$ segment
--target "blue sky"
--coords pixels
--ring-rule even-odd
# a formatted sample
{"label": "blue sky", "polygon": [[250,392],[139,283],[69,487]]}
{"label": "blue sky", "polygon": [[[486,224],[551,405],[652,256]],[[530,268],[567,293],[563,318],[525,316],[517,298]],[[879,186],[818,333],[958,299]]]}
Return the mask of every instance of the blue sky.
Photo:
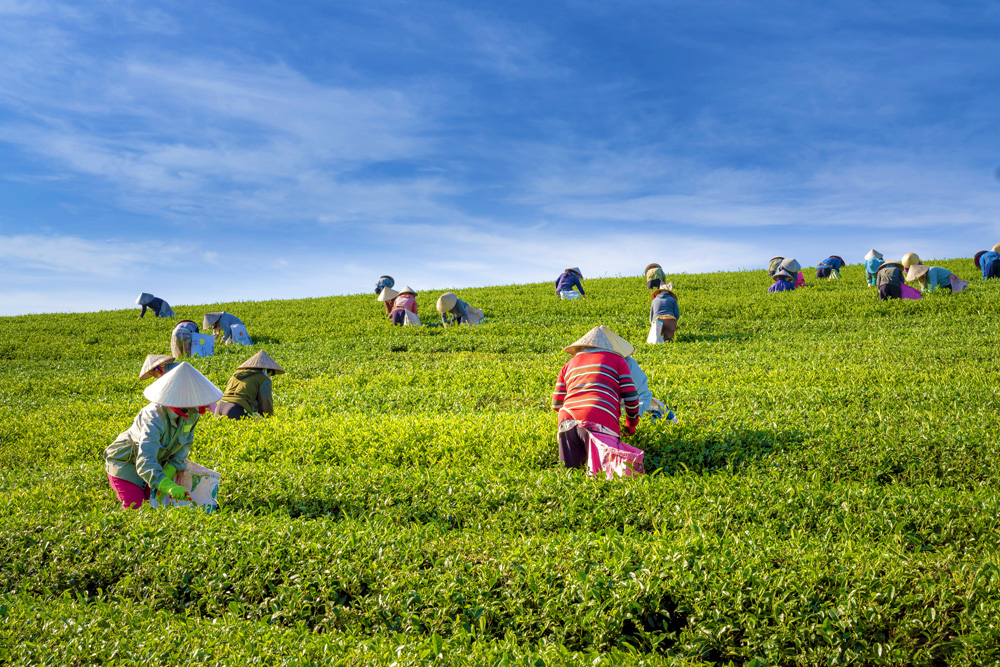
{"label": "blue sky", "polygon": [[1000,4],[993,2],[823,2],[569,1],[486,3],[386,0],[345,3],[256,1],[161,3],[154,0],[0,0],[0,314],[123,308],[145,290],[176,304],[369,292],[382,272],[419,290],[551,280],[566,266],[581,266],[585,277],[636,275],[651,260],[673,273],[760,267],[773,255],[795,256],[808,266],[833,253],[858,262],[871,246],[893,257],[912,250],[929,257],[967,256],[1000,241]]}

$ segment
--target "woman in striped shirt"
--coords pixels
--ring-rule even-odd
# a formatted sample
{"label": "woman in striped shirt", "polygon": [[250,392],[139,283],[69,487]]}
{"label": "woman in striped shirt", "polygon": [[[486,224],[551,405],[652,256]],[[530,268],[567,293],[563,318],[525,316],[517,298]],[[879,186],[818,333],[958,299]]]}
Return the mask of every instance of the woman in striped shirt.
{"label": "woman in striped shirt", "polygon": [[620,439],[621,406],[624,405],[626,414],[626,433],[633,435],[639,419],[639,397],[625,358],[616,349],[632,348],[630,344],[602,325],[593,329],[580,339],[564,349],[573,357],[560,369],[552,401],[553,409],[558,412],[559,427],[557,436],[560,460],[568,469],[583,466],[587,461],[590,432],[600,433]]}

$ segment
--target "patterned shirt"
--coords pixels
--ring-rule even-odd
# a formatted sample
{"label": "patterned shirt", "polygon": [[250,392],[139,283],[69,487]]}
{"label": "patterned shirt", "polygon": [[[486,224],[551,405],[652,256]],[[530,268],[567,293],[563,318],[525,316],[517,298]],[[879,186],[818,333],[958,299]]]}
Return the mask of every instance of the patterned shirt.
{"label": "patterned shirt", "polygon": [[626,361],[623,357],[612,352],[600,350],[578,352],[560,369],[552,401],[553,409],[559,412],[560,421],[573,420],[597,423],[620,435],[621,406],[624,402],[627,418],[636,419],[639,414],[639,398]]}

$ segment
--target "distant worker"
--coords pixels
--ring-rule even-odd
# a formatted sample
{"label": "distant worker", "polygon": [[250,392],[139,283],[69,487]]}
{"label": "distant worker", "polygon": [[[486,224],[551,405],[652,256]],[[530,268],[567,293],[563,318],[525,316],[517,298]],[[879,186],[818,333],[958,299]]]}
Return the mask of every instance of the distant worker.
{"label": "distant worker", "polygon": [[[574,267],[565,269],[555,282],[555,289],[556,295],[563,299],[569,299],[586,296],[582,285],[582,274],[579,268]],[[578,291],[574,292],[574,288]]]}
{"label": "distant worker", "polygon": [[795,289],[795,278],[783,268],[780,268],[772,275],[773,281],[772,285],[768,289],[768,293],[774,293],[787,291],[791,291]]}
{"label": "distant worker", "polygon": [[375,289],[375,294],[380,295],[383,289],[387,287],[392,288],[394,285],[394,279],[390,276],[386,275],[382,275],[376,284]]}
{"label": "distant worker", "polygon": [[151,488],[178,500],[188,498],[187,490],[173,481],[177,472],[186,469],[196,424],[208,405],[222,398],[222,392],[207,378],[186,362],[181,363],[148,386],[142,393],[151,402],[139,412],[130,428],[120,434],[104,453],[105,465],[110,485],[125,509],[138,508],[149,499]]}
{"label": "distant worker", "polygon": [[829,279],[836,278],[840,278],[840,269],[846,264],[842,257],[832,255],[825,259],[817,265],[816,274],[816,278],[825,278]]}
{"label": "distant worker", "polygon": [[901,260],[901,264],[904,269],[908,271],[911,266],[921,264],[921,260],[917,254],[912,252],[904,254]]}
{"label": "distant worker", "polygon": [[175,361],[175,357],[167,355],[157,354],[149,354],[144,361],[139,376],[140,381],[152,378],[157,379],[161,377],[168,371],[179,365]]}
{"label": "distant worker", "polygon": [[651,303],[649,319],[652,326],[659,321],[660,327],[660,332],[663,342],[673,342],[680,315],[678,301],[673,291],[673,282],[656,289],[651,294]]}
{"label": "distant worker", "polygon": [[393,300],[392,306],[390,314],[394,326],[401,326],[408,322],[420,325],[415,291],[407,285],[402,288]]}
{"label": "distant worker", "polygon": [[576,342],[563,349],[573,356],[562,368],[558,375],[552,400],[552,409],[558,412],[558,436],[559,459],[566,468],[576,468],[587,464],[592,433],[610,436],[617,441],[621,439],[621,406],[623,402],[626,414],[626,430],[629,435],[634,434],[639,418],[638,395],[626,361],[615,349],[612,337],[618,336],[605,327],[599,326],[591,330]]}
{"label": "distant worker", "polygon": [[377,298],[377,300],[384,303],[386,314],[390,319],[395,300],[400,294],[391,287],[387,286],[382,289]]}
{"label": "distant worker", "polygon": [[448,315],[452,316],[451,324],[463,324],[478,325],[481,321],[483,317],[483,311],[472,307],[451,292],[446,292],[439,297],[436,303],[436,309],[441,315],[442,323],[445,327],[449,325]]}
{"label": "distant worker", "polygon": [[886,262],[881,265],[878,270],[876,276],[876,284],[880,300],[898,299],[902,299],[902,290],[904,279],[904,268],[901,262]]}
{"label": "distant worker", "polygon": [[172,354],[176,358],[180,358],[184,356],[190,356],[192,340],[193,335],[199,333],[199,328],[195,322],[188,320],[184,320],[176,325],[171,334],[171,338],[170,345]]}
{"label": "distant worker", "polygon": [[768,268],[768,272],[769,276],[773,276],[777,271],[784,260],[784,257],[777,256],[772,258],[769,262]]}
{"label": "distant worker", "polygon": [[872,248],[866,255],[864,259],[864,266],[866,274],[866,279],[869,286],[875,286],[878,269],[883,263],[883,254]]}
{"label": "distant worker", "polygon": [[239,366],[228,381],[224,394],[216,406],[215,415],[234,419],[238,419],[256,414],[266,417],[274,413],[271,377],[286,372],[275,360],[262,350]]}
{"label": "distant worker", "polygon": [[666,277],[662,268],[658,263],[652,263],[646,266],[644,274],[647,281],[647,289],[655,289],[661,286],[666,281]]}
{"label": "distant worker", "polygon": [[236,316],[227,312],[224,311],[220,312],[212,312],[204,315],[202,328],[206,330],[211,329],[217,340],[229,344],[233,342],[242,342],[237,340],[239,338],[248,338],[243,344],[250,344],[244,323]]}
{"label": "distant worker", "polygon": [[169,318],[176,315],[170,305],[163,300],[148,293],[141,293],[137,299],[136,304],[142,307],[139,318],[143,318],[148,308],[152,311],[155,317]]}
{"label": "distant worker", "polygon": [[782,269],[792,277],[793,282],[793,286],[797,288],[803,286],[805,282],[801,272],[801,264],[794,258],[785,258],[779,265],[779,269]]}
{"label": "distant worker", "polygon": [[950,271],[941,267],[928,266],[921,264],[910,265],[906,275],[906,282],[916,281],[920,286],[921,292],[931,293],[938,288],[944,289],[956,293],[960,293],[968,286],[969,282],[960,279]]}
{"label": "distant worker", "polygon": [[974,258],[975,267],[980,270],[984,279],[996,278],[1000,278],[1000,242],[991,250],[977,252]]}

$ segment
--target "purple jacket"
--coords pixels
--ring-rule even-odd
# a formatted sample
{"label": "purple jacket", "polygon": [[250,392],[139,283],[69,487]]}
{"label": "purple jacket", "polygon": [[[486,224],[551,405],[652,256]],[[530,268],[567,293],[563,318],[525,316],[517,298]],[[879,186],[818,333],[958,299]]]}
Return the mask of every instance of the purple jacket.
{"label": "purple jacket", "polygon": [[555,288],[557,292],[568,291],[572,290],[575,286],[581,295],[585,295],[580,278],[575,273],[563,272],[555,282]]}
{"label": "purple jacket", "polygon": [[795,286],[793,281],[789,281],[778,279],[768,288],[768,293],[774,293],[794,290]]}

